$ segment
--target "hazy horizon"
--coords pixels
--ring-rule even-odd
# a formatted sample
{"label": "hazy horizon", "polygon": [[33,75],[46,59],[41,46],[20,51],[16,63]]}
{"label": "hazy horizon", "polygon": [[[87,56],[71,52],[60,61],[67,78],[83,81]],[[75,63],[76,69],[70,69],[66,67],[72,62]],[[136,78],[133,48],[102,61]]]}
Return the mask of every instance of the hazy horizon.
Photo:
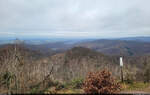
{"label": "hazy horizon", "polygon": [[117,39],[130,38],[150,38],[150,36],[134,36],[120,37],[97,37],[99,38],[93,37],[89,37],[85,38],[79,37],[49,37],[39,36],[35,36],[21,37],[13,36],[9,37],[5,36],[1,36],[3,37],[0,37],[1,41],[3,39],[4,40],[11,39],[9,40],[13,39],[11,40],[17,39],[24,40],[28,40],[32,39],[30,40],[35,39],[33,40],[40,39],[59,39],[57,40],[61,39],[59,40],[63,39],[67,39],[65,40],[69,39],[67,40],[72,39],[82,40],[86,39],[84,40],[89,39]]}

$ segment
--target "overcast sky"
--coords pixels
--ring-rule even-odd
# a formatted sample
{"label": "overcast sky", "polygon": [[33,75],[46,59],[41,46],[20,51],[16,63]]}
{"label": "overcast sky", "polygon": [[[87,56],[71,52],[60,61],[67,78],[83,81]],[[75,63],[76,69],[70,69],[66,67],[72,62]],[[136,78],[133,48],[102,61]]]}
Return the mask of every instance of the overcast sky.
{"label": "overcast sky", "polygon": [[10,37],[14,36],[17,37],[40,37],[38,36],[45,37],[64,37],[97,38],[120,37],[143,36],[150,36],[150,0],[0,0],[0,37]]}

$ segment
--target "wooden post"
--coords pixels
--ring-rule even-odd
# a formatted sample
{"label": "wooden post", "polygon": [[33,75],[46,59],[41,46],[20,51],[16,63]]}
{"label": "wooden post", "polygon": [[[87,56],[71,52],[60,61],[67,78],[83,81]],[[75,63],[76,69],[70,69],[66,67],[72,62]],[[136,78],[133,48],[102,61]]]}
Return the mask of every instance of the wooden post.
{"label": "wooden post", "polygon": [[121,56],[120,58],[120,62],[121,74],[121,81],[123,82],[124,81],[123,76],[123,60]]}
{"label": "wooden post", "polygon": [[123,82],[124,81],[123,74],[123,67],[121,67],[121,81]]}

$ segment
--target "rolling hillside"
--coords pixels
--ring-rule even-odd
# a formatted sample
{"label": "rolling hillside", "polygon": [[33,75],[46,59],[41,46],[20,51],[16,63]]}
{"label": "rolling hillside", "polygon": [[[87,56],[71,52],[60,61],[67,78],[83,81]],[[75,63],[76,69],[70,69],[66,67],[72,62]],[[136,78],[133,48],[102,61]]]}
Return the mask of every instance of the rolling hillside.
{"label": "rolling hillside", "polygon": [[[0,47],[0,75],[2,75],[8,72],[12,72],[11,73],[16,75],[18,79],[24,86],[28,86],[29,87],[34,85],[37,84],[42,81],[48,76],[52,69],[52,73],[51,78],[60,82],[63,82],[70,81],[76,78],[85,78],[88,72],[97,71],[101,70],[105,68],[109,69],[115,77],[120,78],[119,56],[109,56],[91,49],[82,47],[75,47],[71,49],[51,55],[43,56],[40,52],[31,50],[31,49],[24,47],[19,45],[17,48],[17,57],[18,55],[20,60],[16,60],[14,54],[14,45],[6,45]],[[129,74],[133,76],[131,77],[136,80],[143,80],[144,77],[143,72],[148,65],[150,61],[150,56],[128,57],[124,56],[124,75],[125,79],[128,78]],[[26,88],[29,89],[31,88]]]}
{"label": "rolling hillside", "polygon": [[78,46],[89,48],[93,50],[95,50],[99,52],[101,52],[108,55],[117,55],[121,56],[119,55],[126,56],[136,56],[149,55],[150,53],[150,43],[143,42],[131,41],[114,40],[113,40],[94,40],[96,41],[91,41],[78,44],[75,45]]}

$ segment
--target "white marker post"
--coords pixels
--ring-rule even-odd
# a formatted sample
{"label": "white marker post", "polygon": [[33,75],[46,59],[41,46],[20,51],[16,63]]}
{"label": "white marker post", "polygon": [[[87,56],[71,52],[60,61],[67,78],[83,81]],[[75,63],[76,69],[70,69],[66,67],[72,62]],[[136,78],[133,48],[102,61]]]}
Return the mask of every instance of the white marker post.
{"label": "white marker post", "polygon": [[123,67],[123,60],[121,56],[120,59],[120,66]]}
{"label": "white marker post", "polygon": [[121,81],[123,82],[124,81],[123,76],[123,59],[124,58],[120,57],[120,61],[121,73]]}

